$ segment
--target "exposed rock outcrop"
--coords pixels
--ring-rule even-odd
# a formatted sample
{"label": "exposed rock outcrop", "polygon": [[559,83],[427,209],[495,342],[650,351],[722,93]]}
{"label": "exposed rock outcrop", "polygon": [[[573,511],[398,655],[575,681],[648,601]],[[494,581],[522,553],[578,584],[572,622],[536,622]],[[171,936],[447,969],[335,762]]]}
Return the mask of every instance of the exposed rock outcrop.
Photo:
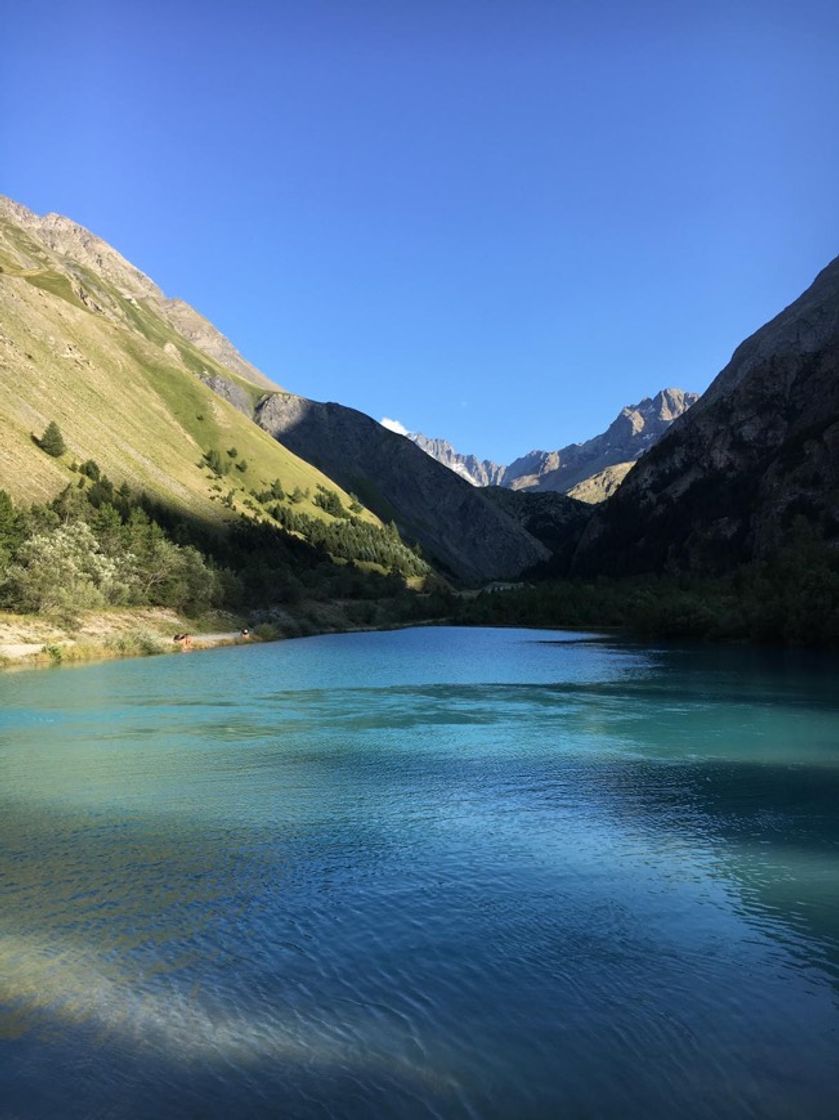
{"label": "exposed rock outcrop", "polygon": [[668,388],[636,404],[624,407],[605,432],[582,443],[572,444],[554,452],[534,451],[507,466],[502,484],[513,489],[560,491],[566,493],[582,482],[612,466],[634,461],[656,444],[673,422],[698,399],[698,395],[675,388]]}
{"label": "exposed rock outcrop", "polygon": [[429,438],[419,433],[410,433],[409,438],[427,454],[462,477],[473,485],[483,487],[501,485],[506,468],[487,459],[481,460],[470,454],[461,454],[446,440]]}

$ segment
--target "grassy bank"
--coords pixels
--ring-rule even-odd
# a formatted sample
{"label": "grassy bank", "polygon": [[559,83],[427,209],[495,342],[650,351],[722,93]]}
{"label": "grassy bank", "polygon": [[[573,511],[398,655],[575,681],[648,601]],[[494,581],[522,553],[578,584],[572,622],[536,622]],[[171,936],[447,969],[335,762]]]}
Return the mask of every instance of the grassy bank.
{"label": "grassy bank", "polygon": [[[388,629],[428,621],[429,610],[417,610],[417,601],[426,597],[406,594],[395,599],[373,600],[304,600],[294,606],[277,607],[244,615],[220,611],[208,612],[195,619],[167,608],[124,608],[81,612],[71,620],[41,615],[0,612],[0,669],[50,667],[119,658],[185,653],[174,639],[175,634],[190,634],[192,652],[226,645],[247,644],[332,633]],[[241,628],[248,627],[248,638],[242,638]]]}
{"label": "grassy bank", "polygon": [[32,614],[0,613],[0,668],[69,664],[111,658],[155,655],[179,651],[179,647],[173,640],[175,634],[189,632],[195,636],[196,646],[222,644],[237,640],[242,623],[234,616],[215,612],[191,621],[174,610],[162,608],[126,608],[120,609],[81,612],[71,620]]}

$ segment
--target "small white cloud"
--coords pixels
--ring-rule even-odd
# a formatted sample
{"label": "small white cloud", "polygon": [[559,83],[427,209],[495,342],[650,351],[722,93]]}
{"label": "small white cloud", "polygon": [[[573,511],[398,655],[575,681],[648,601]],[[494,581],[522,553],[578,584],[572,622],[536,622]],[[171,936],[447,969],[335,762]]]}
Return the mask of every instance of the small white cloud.
{"label": "small white cloud", "polygon": [[400,435],[407,436],[410,434],[408,429],[398,420],[386,417],[383,417],[380,421],[381,425],[387,429]]}

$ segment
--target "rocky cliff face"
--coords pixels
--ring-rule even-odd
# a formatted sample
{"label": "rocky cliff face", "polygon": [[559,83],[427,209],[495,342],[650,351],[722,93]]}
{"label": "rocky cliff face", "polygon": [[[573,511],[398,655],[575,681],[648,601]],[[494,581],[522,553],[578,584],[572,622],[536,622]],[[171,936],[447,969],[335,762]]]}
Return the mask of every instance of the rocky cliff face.
{"label": "rocky cliff face", "polygon": [[513,489],[558,491],[566,493],[579,484],[610,467],[634,461],[656,444],[672,423],[698,399],[698,395],[675,388],[667,388],[637,404],[624,407],[605,432],[584,442],[570,445],[554,452],[534,451],[507,466],[502,484]]}
{"label": "rocky cliff face", "polygon": [[475,486],[493,486],[500,485],[506,468],[487,459],[481,460],[470,454],[461,454],[446,440],[429,438],[419,433],[410,433],[409,438],[427,454]]}
{"label": "rocky cliff face", "polygon": [[803,295],[738,347],[729,363],[698,402],[633,469],[614,497],[597,512],[585,533],[574,563],[578,571],[658,571],[668,566],[715,572],[752,557],[768,555],[788,538],[795,519],[801,515],[818,528],[829,542],[839,542],[839,257],[824,269]]}
{"label": "rocky cliff face", "polygon": [[582,443],[573,444],[556,451],[534,450],[505,467],[490,461],[459,453],[445,440],[428,438],[418,433],[412,433],[408,436],[429,455],[477,486],[502,486],[515,490],[571,493],[580,500],[590,503],[602,502],[614,492],[633,462],[655,445],[676,418],[681,415],[698,399],[698,395],[675,388],[669,388],[622,410],[606,432]]}
{"label": "rocky cliff face", "polygon": [[427,556],[467,582],[477,583],[496,578],[512,578],[548,558],[549,550],[506,513],[491,503],[482,493],[419,449],[411,440],[386,429],[365,414],[338,404],[314,402],[286,392],[266,396],[255,409],[257,422],[286,447],[316,466],[358,497],[384,520],[394,520],[405,537],[418,541]]}

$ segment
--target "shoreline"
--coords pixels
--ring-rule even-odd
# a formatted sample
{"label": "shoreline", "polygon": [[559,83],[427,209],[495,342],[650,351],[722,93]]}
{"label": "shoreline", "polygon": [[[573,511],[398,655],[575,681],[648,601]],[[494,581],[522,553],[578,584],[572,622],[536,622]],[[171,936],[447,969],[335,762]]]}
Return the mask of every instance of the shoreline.
{"label": "shoreline", "polygon": [[184,652],[174,642],[174,634],[190,632],[196,650],[241,642],[240,629],[246,623],[231,615],[217,613],[198,620],[187,619],[170,609],[144,607],[82,613],[70,624],[35,615],[0,614],[0,671],[77,665],[96,661]]}
{"label": "shoreline", "polygon": [[[253,645],[330,634],[380,632],[418,627],[451,625],[470,629],[474,624],[457,622],[447,618],[405,620],[366,625],[354,623],[335,608],[334,602],[330,611],[318,603],[299,613],[273,612],[272,621],[257,621],[218,612],[200,619],[188,619],[167,608],[129,608],[110,611],[86,612],[72,628],[39,617],[0,613],[0,672],[74,667],[102,661],[154,656],[186,655],[229,646]],[[493,629],[525,629],[537,631],[573,631],[605,637],[618,635],[617,628],[596,628],[575,626],[494,624]],[[191,647],[182,650],[174,641],[175,633],[190,633]],[[244,625],[251,631],[246,639],[240,635]]]}
{"label": "shoreline", "polygon": [[[271,611],[271,621],[253,619],[217,612],[199,619],[188,619],[167,608],[131,608],[83,613],[75,627],[64,626],[41,617],[0,613],[0,672],[76,667],[102,661],[154,656],[186,655],[229,646],[255,645],[327,634],[383,631],[443,623],[447,620],[383,621],[379,624],[359,625],[345,616],[336,603],[326,604],[305,604],[301,612]],[[180,648],[173,638],[176,633],[188,633],[192,641],[188,648]],[[240,629],[249,628],[249,636],[243,639]],[[219,623],[226,623],[229,628],[222,629]]]}

